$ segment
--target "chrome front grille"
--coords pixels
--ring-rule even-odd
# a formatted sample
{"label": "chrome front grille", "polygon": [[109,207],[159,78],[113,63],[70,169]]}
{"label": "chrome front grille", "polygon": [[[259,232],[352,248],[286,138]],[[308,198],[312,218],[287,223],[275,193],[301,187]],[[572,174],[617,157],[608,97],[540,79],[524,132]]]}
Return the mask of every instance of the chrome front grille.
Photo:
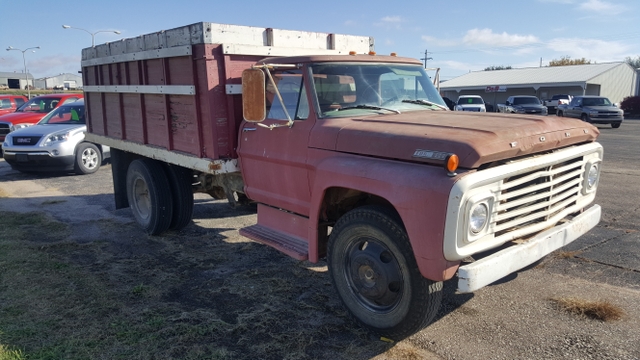
{"label": "chrome front grille", "polygon": [[0,135],[5,135],[9,133],[10,132],[10,128],[9,124],[5,123],[0,123]]}
{"label": "chrome front grille", "polygon": [[524,234],[539,230],[540,225],[550,222],[549,226],[555,225],[555,219],[563,217],[577,205],[577,200],[581,192],[585,162],[584,157],[580,156],[560,163],[533,170],[506,178],[500,184],[501,190],[496,199],[493,229],[496,237],[516,231]]}

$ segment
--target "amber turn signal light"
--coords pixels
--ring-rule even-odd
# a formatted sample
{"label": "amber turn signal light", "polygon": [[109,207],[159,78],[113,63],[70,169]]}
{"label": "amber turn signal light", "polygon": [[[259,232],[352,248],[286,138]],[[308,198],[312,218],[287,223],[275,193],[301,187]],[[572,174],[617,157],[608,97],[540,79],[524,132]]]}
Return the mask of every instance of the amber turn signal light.
{"label": "amber turn signal light", "polygon": [[349,55],[356,55],[357,54],[356,51],[351,51],[350,50]]}
{"label": "amber turn signal light", "polygon": [[457,175],[455,172],[457,169],[459,165],[459,159],[457,155],[455,154],[450,154],[445,158],[445,162],[444,164],[446,169],[449,176],[453,176]]}
{"label": "amber turn signal light", "polygon": [[376,55],[376,52],[374,51],[369,51],[368,55],[373,55],[371,56]]}

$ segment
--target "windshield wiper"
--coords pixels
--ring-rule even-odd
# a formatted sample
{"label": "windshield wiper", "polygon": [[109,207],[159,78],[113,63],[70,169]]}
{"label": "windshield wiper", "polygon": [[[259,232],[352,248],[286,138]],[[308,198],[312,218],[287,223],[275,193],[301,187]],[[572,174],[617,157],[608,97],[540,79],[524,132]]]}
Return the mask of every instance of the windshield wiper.
{"label": "windshield wiper", "polygon": [[399,114],[401,114],[402,113],[398,110],[389,108],[370,105],[366,105],[363,104],[359,105],[343,107],[335,110],[338,111],[352,109],[363,109],[380,110],[384,110],[392,112]]}
{"label": "windshield wiper", "polygon": [[422,105],[435,106],[444,110],[448,110],[448,108],[439,104],[426,100],[420,99],[414,100],[410,100],[406,99],[401,101],[404,103],[420,104]]}

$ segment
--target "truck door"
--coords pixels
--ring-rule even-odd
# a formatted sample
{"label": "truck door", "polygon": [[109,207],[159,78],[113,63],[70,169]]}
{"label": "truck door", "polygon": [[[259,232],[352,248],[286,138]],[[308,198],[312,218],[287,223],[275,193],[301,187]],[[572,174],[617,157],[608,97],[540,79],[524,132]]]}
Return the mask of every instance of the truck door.
{"label": "truck door", "polygon": [[[266,119],[260,123],[243,122],[240,128],[238,146],[238,153],[247,196],[255,201],[304,215],[309,213],[310,192],[308,179],[307,160],[308,139],[314,121],[310,117],[309,105],[301,69],[288,69],[272,71],[273,84],[267,77],[266,92]],[[287,126],[288,116],[295,121],[291,127]],[[277,96],[275,88],[279,90],[282,100]],[[270,125],[277,126],[270,129]]]}

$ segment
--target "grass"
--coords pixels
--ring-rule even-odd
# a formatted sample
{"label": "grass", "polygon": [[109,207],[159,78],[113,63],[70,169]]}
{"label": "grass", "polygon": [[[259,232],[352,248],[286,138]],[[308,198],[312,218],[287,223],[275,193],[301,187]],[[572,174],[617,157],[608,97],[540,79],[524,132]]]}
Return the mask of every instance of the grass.
{"label": "grass", "polygon": [[606,301],[593,301],[575,298],[552,298],[551,300],[558,308],[571,314],[607,322],[621,319],[624,315],[624,311],[620,308]]}
{"label": "grass", "polygon": [[136,225],[115,223],[105,220],[93,223],[90,241],[83,237],[87,230],[86,224],[63,224],[39,213],[18,214],[0,211],[0,360],[45,359],[146,359],[154,358],[211,359],[309,359],[313,358],[364,359],[383,353],[394,345],[380,341],[350,321],[332,288],[326,271],[310,271],[307,263],[296,261],[258,244],[228,243],[216,230],[161,237],[147,237]]}

